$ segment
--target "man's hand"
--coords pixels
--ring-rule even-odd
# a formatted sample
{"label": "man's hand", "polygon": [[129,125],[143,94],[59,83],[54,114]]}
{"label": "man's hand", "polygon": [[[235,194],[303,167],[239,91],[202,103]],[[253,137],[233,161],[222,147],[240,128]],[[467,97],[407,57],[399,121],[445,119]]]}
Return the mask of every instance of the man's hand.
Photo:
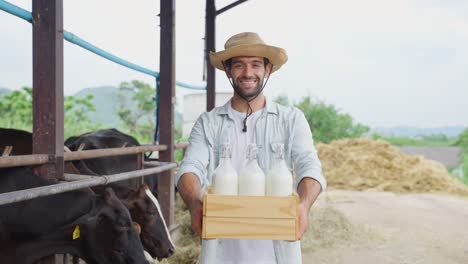
{"label": "man's hand", "polygon": [[199,178],[194,174],[190,173],[183,174],[178,183],[178,189],[181,196],[188,208],[190,212],[191,216],[191,226],[193,230],[197,236],[201,237],[202,231],[202,225],[203,205],[200,200],[201,186]]}
{"label": "man's hand", "polygon": [[194,203],[190,211],[191,217],[191,227],[197,236],[201,238],[202,230],[202,223],[203,209],[203,205],[201,201],[198,201],[198,203]]}
{"label": "man's hand", "polygon": [[307,230],[308,228],[308,214],[309,210],[303,203],[299,203],[298,208],[298,216],[299,234],[299,239],[302,239],[302,237]]}
{"label": "man's hand", "polygon": [[307,230],[308,226],[308,222],[309,214],[310,209],[317,198],[321,191],[321,186],[319,182],[312,178],[307,177],[301,180],[298,187],[298,191],[300,202],[298,208],[298,213],[299,235],[300,239]]}

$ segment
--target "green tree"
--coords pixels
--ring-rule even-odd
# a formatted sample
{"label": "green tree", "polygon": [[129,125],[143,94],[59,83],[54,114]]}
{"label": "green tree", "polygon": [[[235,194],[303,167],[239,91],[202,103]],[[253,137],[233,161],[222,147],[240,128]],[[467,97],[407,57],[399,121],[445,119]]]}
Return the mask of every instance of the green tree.
{"label": "green tree", "polygon": [[289,105],[289,98],[285,95],[281,95],[277,96],[274,100],[274,102],[275,102],[281,105],[285,105],[285,106]]}
{"label": "green tree", "polygon": [[[28,87],[24,87],[20,90],[16,90],[4,96],[0,96],[0,112],[1,116],[0,123],[0,127],[21,129],[23,130],[32,131],[32,88]],[[86,98],[78,99],[72,96],[64,96],[64,128],[65,138],[74,135],[80,134],[98,128],[98,126],[92,123],[88,117],[89,112],[95,111],[95,106],[91,103],[92,95],[88,95]]]}
{"label": "green tree", "polygon": [[464,149],[463,160],[463,169],[464,177],[462,180],[467,186],[468,184],[468,127],[466,127],[464,131],[457,137],[457,139],[453,145],[462,147]]}
{"label": "green tree", "polygon": [[466,154],[468,154],[468,126],[458,137],[454,144],[454,145],[462,147],[465,151]]}
{"label": "green tree", "polygon": [[[124,82],[119,85],[119,90],[118,94],[119,100],[119,106],[118,114],[124,125],[124,130],[126,130],[133,136],[137,138],[141,142],[151,142],[155,131],[155,116],[156,104],[154,98],[155,88],[141,81],[134,80],[130,82]],[[129,100],[128,96],[131,96],[131,101],[135,102],[132,104]]]}
{"label": "green tree", "polygon": [[32,89],[28,87],[23,87],[19,90],[16,90],[6,95],[0,96],[0,116],[1,114],[0,125],[1,127],[10,128],[14,128],[31,131],[32,127]]}
{"label": "green tree", "polygon": [[[295,106],[303,112],[310,127],[315,141],[320,142],[328,143],[334,140],[344,138],[353,138],[360,137],[369,131],[369,127],[358,123],[354,123],[352,117],[348,114],[342,113],[333,105],[324,103],[323,101],[314,101],[308,96],[301,99]],[[285,96],[281,96],[275,99],[276,102],[288,105],[289,99]]]}

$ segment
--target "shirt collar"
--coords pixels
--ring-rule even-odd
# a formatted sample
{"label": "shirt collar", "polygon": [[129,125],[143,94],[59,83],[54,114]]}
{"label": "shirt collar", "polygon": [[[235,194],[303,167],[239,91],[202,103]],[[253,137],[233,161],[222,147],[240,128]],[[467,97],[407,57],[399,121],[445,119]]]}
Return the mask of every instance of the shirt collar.
{"label": "shirt collar", "polygon": [[[272,114],[274,114],[278,115],[278,107],[277,103],[267,99],[266,102],[266,109],[267,113]],[[230,111],[229,111],[232,98],[222,106],[220,108],[218,112],[216,113],[219,115],[227,115],[231,117],[230,115]]]}

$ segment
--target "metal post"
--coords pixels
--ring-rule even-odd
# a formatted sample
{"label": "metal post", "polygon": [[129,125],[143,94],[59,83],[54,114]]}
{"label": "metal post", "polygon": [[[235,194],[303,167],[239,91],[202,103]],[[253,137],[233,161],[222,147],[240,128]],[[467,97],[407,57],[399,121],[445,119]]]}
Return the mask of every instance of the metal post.
{"label": "metal post", "polygon": [[32,0],[33,32],[33,154],[45,154],[49,155],[49,163],[40,166],[37,171],[43,178],[57,178],[62,176],[64,164],[63,159],[63,144],[64,140],[63,129],[63,115],[64,111],[63,104],[63,4],[62,0]]}
{"label": "metal post", "polygon": [[[63,103],[63,0],[32,0],[33,51],[33,154],[48,154],[50,163],[44,164],[37,168],[38,174],[44,178],[57,178],[62,177],[64,168],[63,153],[64,131],[63,116],[64,112]],[[57,263],[56,257],[53,256],[42,259],[39,263]]]}
{"label": "metal post", "polygon": [[[166,151],[160,152],[159,157],[160,161],[169,162],[174,162],[174,123],[175,85],[175,0],[165,0],[160,2],[160,23],[161,27],[160,38],[160,70],[159,107],[159,117],[160,122],[159,143],[168,146]],[[166,222],[170,227],[174,222],[174,184],[173,171],[171,170],[160,174],[158,182],[158,196]]]}
{"label": "metal post", "polygon": [[205,55],[207,71],[207,99],[206,110],[208,111],[212,110],[215,106],[215,95],[216,91],[215,82],[215,68],[211,65],[209,57],[209,53],[215,51],[215,27],[216,13],[215,0],[206,0],[206,7],[205,40]]}

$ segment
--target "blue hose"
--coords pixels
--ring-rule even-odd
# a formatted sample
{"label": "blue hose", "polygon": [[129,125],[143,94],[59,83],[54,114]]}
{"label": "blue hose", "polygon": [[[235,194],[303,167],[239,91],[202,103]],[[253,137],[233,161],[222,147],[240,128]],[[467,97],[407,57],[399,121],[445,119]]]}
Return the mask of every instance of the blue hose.
{"label": "blue hose", "polygon": [[[156,78],[156,125],[154,139],[154,143],[158,142],[159,119],[159,76],[160,76],[159,72],[153,71],[120,58],[95,46],[88,42],[71,33],[64,30],[64,39],[71,43],[75,44],[97,55],[121,65],[139,72],[152,76]],[[0,9],[6,12],[32,23],[32,15],[29,11],[25,10],[6,1],[0,0]],[[198,90],[206,90],[206,86],[197,86],[191,85],[181,82],[176,81],[177,86],[189,89]]]}

